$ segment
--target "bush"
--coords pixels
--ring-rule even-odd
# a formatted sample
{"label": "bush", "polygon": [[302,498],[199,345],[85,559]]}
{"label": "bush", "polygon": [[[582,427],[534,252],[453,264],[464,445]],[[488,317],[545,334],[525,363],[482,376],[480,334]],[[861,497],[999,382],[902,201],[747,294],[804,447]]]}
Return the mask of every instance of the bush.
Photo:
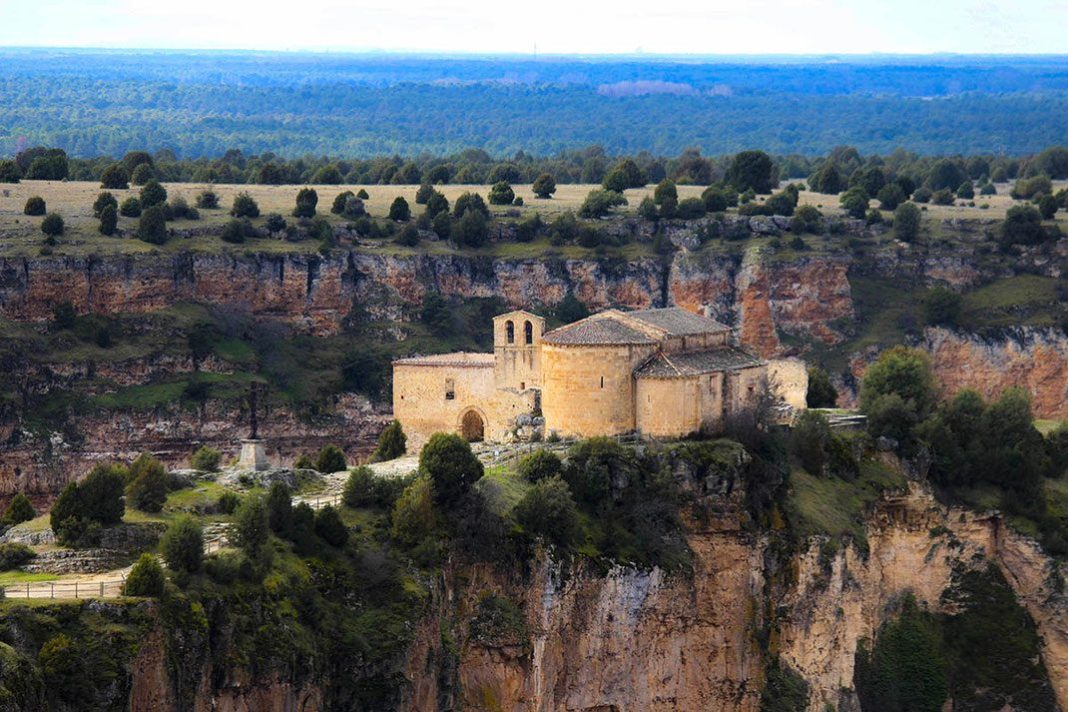
{"label": "bush", "polygon": [[437,501],[444,506],[454,505],[469,491],[471,486],[484,475],[484,469],[482,464],[472,451],[469,443],[456,434],[434,433],[420,453],[419,464],[421,471],[429,475],[433,483],[434,495]]}
{"label": "bush", "polygon": [[98,229],[100,233],[106,236],[110,236],[114,234],[117,228],[118,216],[115,206],[108,205],[102,211],[100,217],[100,223]]}
{"label": "bush", "polygon": [[208,446],[202,446],[190,457],[190,467],[201,472],[217,472],[221,461],[221,452]]}
{"label": "bush", "polygon": [[407,439],[401,424],[398,420],[393,420],[382,432],[379,437],[376,449],[373,455],[374,461],[379,462],[395,459],[405,454]]}
{"label": "bush", "polygon": [[287,230],[287,223],[285,219],[281,214],[273,213],[267,216],[264,223],[264,227],[271,233],[279,233]]}
{"label": "bush", "polygon": [[299,218],[310,218],[315,216],[318,199],[317,192],[311,188],[306,187],[297,192],[296,203],[292,215]]}
{"label": "bush", "polygon": [[234,543],[243,550],[251,559],[257,559],[264,545],[268,542],[270,532],[267,508],[264,498],[259,495],[251,495],[243,499],[235,511],[232,531]]}
{"label": "bush", "polygon": [[345,457],[343,451],[336,445],[330,444],[323,447],[320,451],[316,460],[315,469],[324,474],[328,474],[345,470],[347,466]]}
{"label": "bush", "polygon": [[558,475],[538,480],[514,508],[514,515],[517,521],[529,535],[561,548],[569,548],[577,539],[580,531],[578,511],[567,483]]}
{"label": "bush", "polygon": [[136,185],[144,185],[157,177],[152,166],[147,163],[143,163],[136,166],[130,175],[130,182]]}
{"label": "bush", "polygon": [[107,191],[104,191],[99,193],[93,204],[93,214],[95,218],[100,218],[104,209],[109,206],[114,207],[117,211],[118,205],[118,201],[112,193]]}
{"label": "bush", "polygon": [[449,201],[443,194],[437,191],[433,191],[432,195],[428,198],[425,210],[425,214],[436,221],[439,216],[444,216],[447,220],[449,209]]}
{"label": "bush", "polygon": [[587,218],[599,218],[608,215],[615,207],[627,205],[627,199],[619,192],[601,189],[594,189],[588,194],[578,212],[580,216]]}
{"label": "bush", "polygon": [[1041,225],[1042,217],[1038,210],[1029,205],[1017,205],[1008,209],[1006,216],[1000,227],[1000,243],[1004,246],[1016,244],[1030,245],[1039,244],[1047,238],[1047,234]]}
{"label": "bush", "polygon": [[348,539],[349,533],[336,509],[330,505],[326,505],[316,513],[314,523],[314,530],[317,535],[333,547],[343,547]]}
{"label": "bush", "polygon": [[809,410],[800,414],[794,424],[792,432],[792,441],[793,449],[799,461],[806,471],[813,475],[820,476],[827,474],[827,454],[832,436],[828,422],[824,416],[814,411]]}
{"label": "bush", "polygon": [[979,194],[983,196],[997,195],[997,189],[993,182],[987,182],[980,187]]}
{"label": "bush", "polygon": [[129,188],[129,175],[124,167],[118,163],[114,163],[109,166],[103,171],[101,179],[101,187],[105,189],[125,189]]}
{"label": "bush", "polygon": [[725,187],[710,186],[702,192],[701,197],[705,205],[706,211],[713,213],[726,211],[729,206],[733,203],[737,204],[737,192],[729,196]]}
{"label": "bush", "polygon": [[17,543],[0,543],[0,571],[7,571],[18,568],[27,563],[36,557],[36,553],[28,545]]}
{"label": "bush", "polygon": [[1057,200],[1052,195],[1044,194],[1037,199],[1037,207],[1043,220],[1049,220],[1053,219],[1059,207]]}
{"label": "bush", "polygon": [[239,219],[235,218],[228,221],[220,233],[220,239],[225,242],[232,244],[239,244],[244,242],[247,235],[251,233],[253,229],[251,223],[246,219]]}
{"label": "bush", "polygon": [[31,196],[26,202],[24,206],[24,214],[28,216],[38,216],[45,215],[46,211],[46,204],[43,198],[39,196]]}
{"label": "bush", "polygon": [[127,596],[150,597],[158,597],[163,594],[165,582],[163,570],[156,558],[148,553],[143,553],[132,568],[125,582],[123,592]]}
{"label": "bush", "polygon": [[130,218],[140,217],[142,213],[142,208],[140,200],[136,197],[129,197],[123,201],[118,212],[124,217],[132,217]]}
{"label": "bush", "polygon": [[488,198],[490,204],[497,205],[511,205],[515,198],[515,194],[510,184],[506,181],[499,181],[491,187]]}
{"label": "bush", "polygon": [[554,177],[547,173],[542,173],[537,177],[532,185],[532,191],[539,199],[550,199],[552,194],[556,192],[556,183]]}
{"label": "bush", "polygon": [[922,215],[921,211],[914,203],[906,202],[898,206],[895,211],[893,225],[896,237],[903,242],[912,242],[918,236],[921,223]]}
{"label": "bush", "polygon": [[3,521],[8,524],[15,525],[36,518],[36,513],[31,503],[24,493],[19,492],[14,497],[3,514]]}
{"label": "bush", "polygon": [[791,230],[798,234],[809,233],[818,234],[822,231],[823,217],[819,209],[809,205],[804,205],[797,208],[793,216],[791,223]]}
{"label": "bush", "polygon": [[840,206],[853,218],[864,218],[868,210],[870,198],[868,194],[862,186],[857,185],[851,188],[840,196]]}
{"label": "bush", "polygon": [[1018,180],[1012,190],[1010,194],[1012,198],[1020,200],[1029,200],[1040,194],[1051,194],[1053,191],[1052,183],[1049,177],[1044,175],[1039,175],[1030,178]]}
{"label": "bush", "polygon": [[353,508],[368,506],[374,502],[374,482],[375,478],[372,470],[366,466],[361,466],[354,469],[350,474],[344,486],[342,500],[346,506]]}
{"label": "bush", "polygon": [[397,196],[392,203],[390,207],[388,216],[390,220],[403,222],[409,220],[411,216],[411,212],[408,202],[401,196]]}
{"label": "bush", "polygon": [[914,190],[912,197],[912,201],[919,204],[924,204],[930,202],[933,196],[933,191],[925,186],[923,186]]}
{"label": "bush", "polygon": [[168,232],[166,226],[166,216],[163,208],[157,204],[143,211],[138,224],[137,237],[141,240],[151,244],[162,245],[168,240]]}
{"label": "bush", "polygon": [[861,411],[867,412],[879,397],[892,394],[899,396],[902,400],[910,404],[921,418],[929,413],[935,402],[935,386],[928,356],[923,351],[901,346],[884,351],[879,357],[867,370],[862,381],[860,396]]}
{"label": "bush", "polygon": [[706,213],[706,208],[704,203],[700,198],[692,197],[681,200],[678,204],[676,212],[678,218],[685,220],[695,219],[703,217]]}
{"label": "bush", "polygon": [[0,160],[0,183],[15,184],[19,183],[21,179],[21,171],[17,162],[10,160]]}
{"label": "bush", "polygon": [[969,200],[975,197],[975,192],[973,183],[969,180],[960,185],[956,192],[956,196],[962,199]]}
{"label": "bush", "polygon": [[43,220],[41,224],[41,231],[46,235],[53,238],[62,235],[65,229],[64,222],[61,216],[56,213],[49,213]]}
{"label": "bush", "polygon": [[949,206],[954,204],[955,200],[955,195],[949,188],[943,188],[945,189],[936,190],[931,196],[931,203],[935,205]]}
{"label": "bush", "polygon": [[128,471],[127,476],[129,483],[126,490],[131,506],[141,511],[153,513],[161,511],[166,500],[168,488],[168,480],[162,463],[147,453],[143,453],[131,465]]}
{"label": "bush", "polygon": [[235,196],[230,212],[230,215],[237,218],[254,218],[259,217],[260,211],[257,202],[247,193],[241,193]]}
{"label": "bush", "polygon": [[772,189],[774,166],[770,157],[762,151],[742,151],[734,156],[727,171],[727,181],[739,192],[750,190],[762,194],[770,193]]}
{"label": "bush", "polygon": [[146,209],[155,206],[164,204],[167,200],[167,191],[157,180],[149,180],[142,188],[139,195],[142,207]]}
{"label": "bush", "polygon": [[466,246],[474,248],[482,247],[488,239],[489,235],[487,220],[482,213],[476,210],[467,210],[459,220],[449,229],[453,240],[460,247]]}
{"label": "bush", "polygon": [[195,200],[196,207],[200,209],[217,209],[219,206],[219,202],[217,194],[211,190],[205,190],[198,194]]}
{"label": "bush", "polygon": [[233,514],[240,504],[241,500],[240,496],[231,491],[226,491],[220,495],[216,505],[218,511],[224,514]]}
{"label": "bush", "polygon": [[876,199],[879,201],[881,209],[888,210],[894,210],[907,199],[902,188],[896,183],[888,183],[881,188],[876,195]]}
{"label": "bush", "polygon": [[174,571],[184,573],[194,573],[200,570],[203,562],[204,550],[203,530],[199,522],[189,516],[182,516],[169,525],[160,542],[160,550],[169,568]]}
{"label": "bush", "polygon": [[517,466],[517,474],[527,481],[532,483],[562,474],[563,467],[562,462],[556,454],[549,450],[540,449],[522,459]]}
{"label": "bush", "polygon": [[962,305],[962,296],[944,287],[939,286],[929,291],[924,301],[925,316],[927,324],[952,327],[957,327]]}
{"label": "bush", "polygon": [[391,517],[392,523],[391,535],[393,539],[407,546],[412,547],[419,545],[434,535],[440,527],[440,518],[434,503],[435,499],[434,489],[429,476],[423,474],[411,482],[396,501]]}
{"label": "bush", "polygon": [[639,204],[636,211],[639,216],[645,220],[654,221],[658,218],[658,211],[653,199],[645,195]]}
{"label": "bush", "polygon": [[415,224],[408,223],[399,231],[394,239],[394,243],[408,247],[414,247],[418,245],[420,241],[420,234],[418,229]]}
{"label": "bush", "polygon": [[826,372],[818,367],[811,367],[808,371],[808,387],[806,397],[806,403],[809,408],[832,408],[836,406],[838,394]]}
{"label": "bush", "polygon": [[187,219],[188,220],[199,220],[200,215],[197,209],[189,206],[185,198],[181,196],[176,196],[168,205],[168,210],[171,220]]}

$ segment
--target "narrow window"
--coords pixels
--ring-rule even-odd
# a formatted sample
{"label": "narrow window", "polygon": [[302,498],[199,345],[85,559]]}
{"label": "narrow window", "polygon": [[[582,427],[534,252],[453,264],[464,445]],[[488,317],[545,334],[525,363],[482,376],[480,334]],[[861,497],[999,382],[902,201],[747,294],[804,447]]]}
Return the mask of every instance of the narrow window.
{"label": "narrow window", "polygon": [[510,320],[506,322],[506,339],[508,344],[514,343],[515,339],[515,335],[514,324]]}
{"label": "narrow window", "polygon": [[454,400],[455,396],[455,388],[453,379],[445,379],[445,400]]}
{"label": "narrow window", "polygon": [[600,387],[603,388],[604,386],[604,378],[602,375],[600,378]]}
{"label": "narrow window", "polygon": [[524,326],[525,334],[525,342],[528,346],[533,343],[533,326],[530,321],[526,321]]}
{"label": "narrow window", "polygon": [[525,390],[525,382],[521,382],[520,385],[520,390]]}

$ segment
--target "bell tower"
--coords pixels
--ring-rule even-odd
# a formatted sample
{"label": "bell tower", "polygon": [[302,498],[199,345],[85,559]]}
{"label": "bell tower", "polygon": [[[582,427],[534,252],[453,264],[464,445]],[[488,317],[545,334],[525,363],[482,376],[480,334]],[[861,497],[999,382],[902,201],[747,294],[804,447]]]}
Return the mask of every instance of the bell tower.
{"label": "bell tower", "polygon": [[545,320],[541,317],[526,311],[519,310],[499,315],[493,319],[494,331],[495,382],[497,388],[509,388],[521,391],[532,388],[540,388],[540,356],[541,338],[545,329]]}

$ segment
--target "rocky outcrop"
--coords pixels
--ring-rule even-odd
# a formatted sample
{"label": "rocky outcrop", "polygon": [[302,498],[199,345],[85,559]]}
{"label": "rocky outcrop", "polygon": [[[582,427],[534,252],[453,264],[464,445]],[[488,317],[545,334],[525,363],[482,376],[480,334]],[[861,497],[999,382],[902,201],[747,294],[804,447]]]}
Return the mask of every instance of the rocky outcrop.
{"label": "rocky outcrop", "polygon": [[[983,336],[942,328],[926,328],[921,339],[911,344],[925,350],[930,356],[933,369],[945,397],[951,397],[964,388],[976,390],[987,400],[995,399],[1008,388],[1022,388],[1031,395],[1033,412],[1038,418],[1068,419],[1068,336],[1058,329],[1017,328],[1004,330],[995,336]],[[853,358],[850,365],[854,383],[859,383],[868,366],[878,355],[878,349],[869,349]],[[841,389],[839,404],[847,408],[857,403],[855,389]]]}

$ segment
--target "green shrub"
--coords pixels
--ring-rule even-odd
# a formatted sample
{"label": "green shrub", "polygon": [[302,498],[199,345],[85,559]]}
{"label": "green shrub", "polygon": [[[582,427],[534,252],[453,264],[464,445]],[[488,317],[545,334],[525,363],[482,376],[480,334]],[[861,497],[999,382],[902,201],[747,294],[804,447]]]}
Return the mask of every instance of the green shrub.
{"label": "green shrub", "polygon": [[529,634],[525,617],[520,607],[508,598],[492,593],[488,593],[481,596],[469,627],[470,635],[473,640],[483,645],[495,647],[504,646],[525,646],[529,641]]}
{"label": "green shrub", "polygon": [[305,187],[298,191],[295,208],[292,213],[293,217],[310,218],[315,215],[318,201],[318,197],[317,193],[314,189]]}
{"label": "green shrub", "polygon": [[18,568],[36,557],[36,553],[28,545],[17,543],[0,543],[0,571],[6,571]]}
{"label": "green shrub", "polygon": [[373,460],[379,462],[391,460],[403,456],[406,452],[407,438],[399,421],[394,419],[388,424],[379,437],[376,449],[373,455]]}
{"label": "green shrub", "polygon": [[250,558],[256,559],[268,541],[270,532],[267,507],[264,498],[259,495],[252,495],[244,498],[236,510],[234,515],[233,534],[234,543],[248,554]]}
{"label": "green shrub", "polygon": [[539,449],[520,460],[517,469],[517,474],[527,481],[532,483],[561,474],[563,469],[562,462],[558,456],[550,450],[544,449]]}
{"label": "green shrub", "polygon": [[93,214],[95,218],[100,218],[105,208],[110,206],[118,210],[118,202],[112,192],[104,191],[99,193],[93,204]]}
{"label": "green shrub", "polygon": [[51,238],[57,237],[63,234],[65,229],[64,221],[60,215],[56,213],[50,213],[43,219],[40,230],[47,236]]}
{"label": "green shrub", "polygon": [[142,208],[141,201],[136,197],[129,197],[122,202],[119,210],[120,216],[133,218],[140,217],[142,213]]}
{"label": "green shrub", "polygon": [[594,219],[606,216],[616,207],[627,205],[627,199],[619,192],[602,189],[594,189],[589,193],[580,207],[578,212],[581,217]]}
{"label": "green shrub", "polygon": [[161,539],[160,550],[169,568],[177,572],[194,573],[200,570],[204,554],[203,530],[199,522],[188,516],[182,516],[171,524]]}
{"label": "green shrub", "polygon": [[217,509],[224,514],[233,514],[239,505],[241,500],[239,495],[232,491],[228,491],[221,494],[217,502]]}
{"label": "green shrub", "polygon": [[323,447],[318,454],[315,465],[315,469],[324,474],[328,474],[345,470],[347,466],[346,460],[343,451],[336,445],[330,444]]}
{"label": "green shrub", "polygon": [[349,476],[344,487],[342,498],[345,505],[353,508],[367,506],[373,502],[373,491],[374,475],[372,470],[365,465],[354,469]]}
{"label": "green shrub", "polygon": [[127,189],[129,186],[129,175],[121,163],[114,163],[105,168],[102,174],[101,181],[101,187],[107,189]]}
{"label": "green shrub", "polygon": [[827,465],[829,444],[832,437],[828,422],[822,415],[814,411],[805,411],[799,415],[794,424],[792,432],[792,439],[793,449],[803,467],[811,474],[818,476],[822,476],[828,473]]}
{"label": "green shrub", "polygon": [[397,196],[390,206],[388,216],[390,220],[397,221],[408,221],[411,216],[411,211],[408,202],[401,196]]}
{"label": "green shrub", "polygon": [[511,185],[506,181],[501,180],[495,183],[491,188],[488,197],[489,203],[493,205],[509,205],[513,202],[515,195]]}
{"label": "green shrub", "polygon": [[962,299],[961,295],[944,287],[938,286],[929,291],[924,300],[925,320],[930,325],[957,327],[962,307]]}
{"label": "green shrub", "polygon": [[231,216],[237,218],[254,218],[259,217],[260,211],[257,203],[246,191],[235,196],[230,212]]}
{"label": "green shrub", "polygon": [[143,553],[132,568],[125,582],[123,594],[129,596],[158,597],[163,594],[165,580],[163,570],[156,558],[148,553]]}
{"label": "green shrub", "polygon": [[211,190],[206,190],[199,193],[195,200],[196,207],[200,209],[217,209],[219,206],[219,202],[217,194]]}
{"label": "green shrub", "polygon": [[27,521],[34,519],[36,515],[34,508],[25,494],[19,492],[14,497],[4,513],[3,517],[3,521],[11,525],[15,525]]}
{"label": "green shrub", "polygon": [[316,513],[314,523],[314,530],[317,535],[332,546],[340,548],[344,546],[348,539],[349,533],[336,509],[330,505],[326,505]]}
{"label": "green shrub", "polygon": [[429,475],[433,483],[434,496],[437,502],[447,507],[456,503],[468,492],[473,484],[483,476],[484,469],[482,464],[472,451],[469,443],[456,434],[434,433],[420,453],[419,464],[421,471]]}
{"label": "green shrub", "polygon": [[538,176],[532,185],[532,190],[537,197],[541,199],[550,199],[552,194],[556,192],[556,182],[552,175],[544,173]]}
{"label": "green shrub", "polygon": [[517,521],[529,535],[566,550],[577,540],[580,529],[578,511],[567,483],[558,476],[552,476],[537,481],[514,508],[514,515]]}
{"label": "green shrub", "polygon": [[219,450],[207,446],[202,446],[190,457],[190,467],[201,472],[214,472],[218,471],[222,456]]}
{"label": "green shrub", "polygon": [[434,503],[433,485],[429,477],[422,474],[410,483],[397,500],[393,508],[391,536],[395,540],[410,547],[416,546],[435,535],[441,525],[439,513]]}
{"label": "green shrub", "polygon": [[705,203],[699,198],[693,197],[689,197],[679,201],[676,211],[677,217],[684,220],[689,220],[703,217],[706,213]]}
{"label": "green shrub", "polygon": [[131,465],[127,474],[129,482],[126,492],[132,507],[145,512],[160,512],[167,498],[168,482],[165,470],[161,462],[147,453],[143,453]]}
{"label": "green shrub", "polygon": [[313,470],[317,468],[314,461],[308,453],[303,453],[295,461],[293,465],[294,469],[309,469]]}
{"label": "green shrub", "polygon": [[140,217],[137,232],[138,239],[151,244],[160,245],[165,243],[169,237],[166,225],[166,214],[164,208],[159,205],[154,205],[144,210]]}
{"label": "green shrub", "polygon": [[808,709],[808,685],[802,676],[788,667],[784,666],[779,659],[775,658],[767,668],[764,686],[761,692],[760,707],[760,712],[801,712]]}
{"label": "green shrub", "polygon": [[46,204],[43,198],[39,196],[31,196],[26,202],[24,206],[24,214],[28,216],[41,216],[46,214]]}
{"label": "green shrub", "polygon": [[142,186],[139,195],[141,204],[144,210],[156,206],[161,206],[167,202],[167,191],[157,180],[150,180]]}
{"label": "green shrub", "polygon": [[268,522],[270,530],[281,536],[286,536],[292,527],[292,498],[288,487],[280,482],[274,482],[270,488],[267,500]]}
{"label": "green shrub", "polygon": [[808,371],[808,387],[806,397],[806,403],[809,408],[832,408],[836,405],[838,394],[826,372],[818,367],[811,367]]}
{"label": "green shrub", "polygon": [[110,236],[114,234],[117,228],[118,218],[117,212],[115,207],[109,205],[104,208],[100,216],[100,223],[98,229],[100,233],[106,236]]}

